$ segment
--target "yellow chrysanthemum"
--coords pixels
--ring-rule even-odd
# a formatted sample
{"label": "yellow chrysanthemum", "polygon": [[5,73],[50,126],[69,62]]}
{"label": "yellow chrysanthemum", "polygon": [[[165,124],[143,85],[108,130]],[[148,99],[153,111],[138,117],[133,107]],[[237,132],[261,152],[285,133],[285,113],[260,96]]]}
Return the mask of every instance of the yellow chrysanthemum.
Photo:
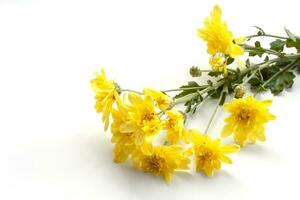
{"label": "yellow chrysanthemum", "polygon": [[133,151],[136,147],[135,142],[135,133],[133,132],[121,132],[120,129],[121,125],[131,119],[129,115],[128,110],[124,104],[118,104],[118,109],[113,109],[112,113],[112,117],[113,121],[111,125],[111,131],[112,135],[111,142],[115,143],[114,152],[114,161],[117,163],[121,163],[126,161],[128,157]]}
{"label": "yellow chrysanthemum", "polygon": [[154,103],[153,99],[149,96],[145,95],[144,98],[134,93],[129,93],[128,98],[129,102],[127,106],[128,108],[127,112],[129,113],[129,120],[122,123],[119,130],[123,133],[129,133],[134,132],[135,136],[135,144],[140,145],[151,142],[157,134],[162,128],[163,123],[158,116],[156,112],[154,107]]}
{"label": "yellow chrysanthemum", "polygon": [[[232,57],[238,56],[243,54],[243,48],[242,48],[234,42],[234,37],[231,31],[229,31],[226,22],[222,21],[221,16],[222,18],[222,13],[220,7],[216,4],[210,14],[210,18],[206,18],[204,22],[204,27],[200,29],[198,29],[198,36],[207,42],[207,52],[212,55],[216,54],[217,53],[222,53],[226,55],[230,55]],[[237,38],[236,42],[240,42],[242,40],[238,39]]]}
{"label": "yellow chrysanthemum", "polygon": [[270,113],[268,109],[272,102],[271,100],[265,100],[263,101],[257,100],[251,96],[243,99],[233,99],[231,102],[224,105],[224,109],[231,114],[225,119],[226,124],[223,129],[221,135],[225,137],[233,133],[234,138],[236,142],[242,146],[244,146],[246,141],[250,140],[249,141],[253,143],[257,140],[261,141],[265,141],[265,123],[270,120],[274,120],[275,116]]}
{"label": "yellow chrysanthemum", "polygon": [[218,170],[221,169],[221,162],[231,164],[232,160],[227,156],[224,154],[228,154],[236,152],[240,149],[238,145],[234,144],[228,144],[224,145],[222,144],[220,139],[211,139],[210,136],[202,134],[199,131],[195,130],[190,130],[192,144],[193,144],[192,150],[193,150],[195,156],[196,170],[199,171],[203,171],[207,176],[211,176],[213,174],[214,170]]}
{"label": "yellow chrysanthemum", "polygon": [[150,89],[144,89],[143,91],[145,95],[151,96],[155,101],[157,107],[162,110],[166,110],[169,109],[172,103],[172,99],[170,97],[159,91],[154,90]]}
{"label": "yellow chrysanthemum", "polygon": [[167,118],[165,122],[165,128],[167,133],[166,136],[166,141],[167,141],[172,144],[176,144],[181,139],[185,142],[187,142],[188,138],[187,140],[186,132],[184,128],[184,117],[182,113],[176,110],[169,110],[164,113],[166,114]]}
{"label": "yellow chrysanthemum", "polygon": [[109,118],[112,111],[112,108],[115,101],[120,101],[120,99],[118,93],[118,89],[116,85],[113,81],[106,79],[105,72],[103,68],[100,73],[102,74],[95,73],[96,77],[95,78],[91,80],[91,86],[95,93],[95,99],[96,101],[95,106],[96,112],[101,113],[102,113],[102,120],[104,124],[104,129],[107,130],[109,123]]}
{"label": "yellow chrysanthemum", "polygon": [[219,72],[223,73],[224,77],[226,77],[228,72],[227,71],[227,67],[225,55],[222,53],[216,53],[215,55],[211,56],[210,60],[209,58],[209,63],[213,71],[218,72]]}
{"label": "yellow chrysanthemum", "polygon": [[170,182],[172,178],[173,171],[182,170],[187,170],[189,169],[188,165],[190,162],[189,158],[185,155],[184,155],[182,146],[159,146],[157,147],[153,147],[153,151],[151,155],[146,155],[141,151],[135,151],[132,155],[133,164],[136,168],[145,172],[149,172],[156,176],[163,176],[165,181]]}

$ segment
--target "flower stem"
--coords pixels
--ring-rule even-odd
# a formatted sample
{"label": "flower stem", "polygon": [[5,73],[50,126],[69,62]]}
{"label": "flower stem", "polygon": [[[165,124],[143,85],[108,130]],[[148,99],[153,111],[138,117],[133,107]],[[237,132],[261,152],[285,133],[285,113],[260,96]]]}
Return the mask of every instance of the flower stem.
{"label": "flower stem", "polygon": [[247,75],[247,74],[252,72],[252,74],[244,81],[243,82],[241,85],[243,86],[250,81],[252,77],[256,74],[256,72],[261,70],[280,60],[282,58],[274,58],[276,59],[272,59],[268,61],[266,61],[256,64],[253,65],[249,68],[242,72],[244,77],[245,76]]}
{"label": "flower stem", "polygon": [[160,91],[165,93],[168,92],[180,91],[187,90],[192,90],[199,89],[203,89],[209,86],[207,85],[203,85],[205,86],[194,87],[180,88],[175,89],[171,89]]}
{"label": "flower stem", "polygon": [[214,89],[216,89],[221,86],[225,83],[225,81],[223,78],[222,80],[216,83],[212,86],[209,86],[204,89],[187,95],[181,98],[176,99],[176,101],[174,102],[174,106],[175,105],[179,104],[184,103],[198,96],[206,93]]}
{"label": "flower stem", "polygon": [[223,105],[224,102],[226,97],[225,86],[223,86],[223,89],[220,95],[220,97],[218,103],[215,108],[209,120],[205,130],[204,133],[205,134],[207,134],[210,127],[217,113],[219,107]]}
{"label": "flower stem", "polygon": [[279,76],[281,74],[290,69],[300,62],[300,59],[299,58],[297,59],[293,62],[292,62],[285,67],[281,70],[276,73],[272,76],[260,86],[263,88],[273,80]]}
{"label": "flower stem", "polygon": [[246,36],[247,39],[251,39],[257,37],[268,37],[280,39],[289,39],[286,37],[280,36],[269,34],[265,34],[259,35],[256,34],[252,35]]}
{"label": "flower stem", "polygon": [[[283,56],[284,54],[271,49],[263,48],[262,49],[265,53],[274,55],[279,56]],[[242,45],[241,45],[244,49],[246,52],[250,52],[254,51],[256,47],[252,46],[253,45],[244,44]]]}

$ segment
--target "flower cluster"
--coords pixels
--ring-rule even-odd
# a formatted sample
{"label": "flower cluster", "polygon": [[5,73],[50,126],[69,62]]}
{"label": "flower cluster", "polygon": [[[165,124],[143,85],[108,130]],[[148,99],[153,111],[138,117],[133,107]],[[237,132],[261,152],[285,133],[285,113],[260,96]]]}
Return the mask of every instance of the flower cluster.
{"label": "flower cluster", "polygon": [[[102,76],[97,76],[91,82],[96,93],[96,103],[95,107],[98,112],[102,112],[104,117],[105,129],[107,128],[106,123],[111,115],[112,116],[111,131],[112,135],[111,142],[115,144],[114,151],[114,161],[117,163],[123,163],[130,157],[134,167],[145,172],[149,172],[156,176],[163,176],[166,181],[170,181],[174,172],[181,170],[186,171],[190,169],[190,161],[192,154],[196,158],[196,171],[202,171],[209,176],[212,175],[214,170],[221,168],[221,162],[227,163],[231,163],[231,159],[224,154],[235,152],[239,150],[239,146],[234,144],[226,145],[222,145],[220,139],[212,139],[207,135],[203,134],[196,130],[187,130],[185,126],[185,114],[173,108],[175,103],[172,98],[161,92],[150,89],[144,89],[142,94],[131,92],[124,93],[120,98],[118,91],[118,87],[111,81],[106,79],[102,69]],[[158,145],[154,145],[154,140],[165,130],[165,143]],[[104,91],[107,91],[107,96],[104,98],[99,98]],[[102,104],[102,109],[98,109],[98,105]],[[102,88],[105,84],[107,88]],[[102,103],[106,99],[107,103]],[[111,106],[115,103],[115,107]],[[97,91],[100,91],[98,95]]]}
{"label": "flower cluster", "polygon": [[[107,78],[103,68],[100,74],[96,73],[95,78],[91,80],[91,85],[95,93],[95,110],[101,114],[105,132],[110,126],[111,141],[114,145],[114,162],[123,163],[129,160],[136,169],[163,177],[165,181],[169,182],[176,171],[190,172],[193,168],[197,172],[202,172],[208,176],[213,175],[214,171],[221,169],[222,163],[231,164],[232,160],[227,154],[235,153],[248,144],[266,140],[265,131],[265,124],[276,117],[268,111],[272,100],[260,100],[256,98],[256,94],[269,90],[275,95],[292,86],[295,75],[293,70],[300,69],[300,37],[296,36],[286,29],[287,37],[266,34],[261,28],[255,27],[259,30],[257,34],[244,37],[234,37],[232,32],[228,28],[226,22],[222,20],[222,13],[220,7],[216,5],[211,12],[209,17],[205,19],[203,27],[198,29],[197,35],[207,43],[207,53],[211,55],[208,61],[211,69],[203,69],[194,65],[190,70],[191,77],[199,78],[206,72],[208,77],[213,77],[204,84],[200,84],[194,80],[178,88],[161,91],[148,88],[139,91],[123,89],[115,82]],[[205,100],[215,98],[219,99],[206,128],[203,132],[187,127],[186,121],[191,115],[196,113],[198,108]],[[225,124],[218,138],[211,138],[208,134],[212,122],[220,106],[229,114],[224,120]],[[270,48],[263,48],[258,40],[253,45],[249,44],[253,38],[263,38],[261,37],[276,38],[270,44]],[[233,141],[225,145],[221,138],[232,136]],[[264,60],[259,63],[252,63],[250,59],[256,56]],[[284,53],[285,48],[295,48],[298,53]],[[185,110],[181,111],[177,108],[177,104],[184,104]],[[246,92],[245,85],[250,85],[250,90]],[[226,101],[228,97],[233,99]]]}

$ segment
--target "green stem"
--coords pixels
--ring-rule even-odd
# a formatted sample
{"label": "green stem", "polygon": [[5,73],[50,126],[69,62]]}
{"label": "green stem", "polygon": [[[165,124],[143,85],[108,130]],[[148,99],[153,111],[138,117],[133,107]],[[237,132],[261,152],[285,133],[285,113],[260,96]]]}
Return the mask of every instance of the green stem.
{"label": "green stem", "polygon": [[181,91],[188,90],[203,89],[209,86],[207,85],[202,85],[204,86],[194,87],[183,88],[171,89],[160,91],[165,93],[168,92]]}
{"label": "green stem", "polygon": [[205,134],[207,134],[210,126],[211,126],[212,123],[214,118],[215,118],[216,115],[219,107],[223,105],[221,104],[223,104],[225,99],[224,98],[226,97],[225,86],[223,86],[223,89],[220,96],[218,103],[213,112],[209,120],[205,130],[204,133]]}
{"label": "green stem", "polygon": [[276,73],[272,76],[266,81],[263,83],[261,87],[263,88],[269,83],[276,78],[281,74],[288,70],[294,66],[298,63],[300,62],[300,59],[299,58],[297,59],[293,62],[292,62],[285,67],[281,70]]}
{"label": "green stem", "polygon": [[[283,56],[284,54],[271,49],[262,48],[264,52],[270,54],[278,56]],[[242,46],[246,52],[253,52],[251,51],[255,50],[256,47],[252,46],[253,45],[244,44],[240,46]]]}
{"label": "green stem", "polygon": [[198,96],[206,93],[214,89],[216,89],[221,86],[225,83],[225,80],[224,79],[216,83],[212,86],[206,87],[205,89],[198,91],[194,93],[192,93],[181,98],[175,100],[177,101],[174,102],[174,106],[175,105],[179,104],[184,103]]}
{"label": "green stem", "polygon": [[246,36],[247,39],[251,39],[257,37],[268,37],[280,39],[289,39],[287,37],[277,36],[278,35],[266,34],[260,35],[254,34],[256,35],[252,35]]}
{"label": "green stem", "polygon": [[243,72],[243,77],[247,75],[248,73],[252,71],[252,74],[244,81],[243,82],[241,85],[243,86],[249,82],[253,77],[256,73],[257,72],[265,68],[270,66],[272,63],[276,62],[281,59],[280,58],[276,58],[268,61],[265,61],[261,63],[256,64],[252,66]]}

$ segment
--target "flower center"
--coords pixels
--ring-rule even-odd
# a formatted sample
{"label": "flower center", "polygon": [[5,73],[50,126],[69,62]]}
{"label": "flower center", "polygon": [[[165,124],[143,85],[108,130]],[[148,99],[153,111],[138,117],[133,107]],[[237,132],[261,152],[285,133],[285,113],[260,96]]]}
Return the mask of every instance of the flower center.
{"label": "flower center", "polygon": [[154,119],[155,115],[155,113],[151,112],[153,113],[147,113],[143,116],[143,120],[150,121]]}
{"label": "flower center", "polygon": [[124,133],[125,137],[128,139],[133,139],[133,132],[128,132]]}
{"label": "flower center", "polygon": [[150,172],[154,174],[155,175],[159,175],[162,170],[163,165],[165,161],[164,159],[156,155],[151,155],[153,156],[147,156],[145,159],[144,169],[146,172]]}
{"label": "flower center", "polygon": [[243,121],[248,121],[251,117],[251,112],[247,109],[242,109],[238,114],[237,116],[238,120]]}
{"label": "flower center", "polygon": [[198,163],[201,163],[202,166],[205,162],[211,162],[209,161],[213,160],[214,156],[213,152],[211,150],[204,148],[203,148],[198,152],[200,152],[197,156]]}
{"label": "flower center", "polygon": [[217,53],[213,55],[209,60],[209,62],[213,70],[219,72],[224,72],[224,68],[226,67],[226,62],[225,55],[221,53]]}

